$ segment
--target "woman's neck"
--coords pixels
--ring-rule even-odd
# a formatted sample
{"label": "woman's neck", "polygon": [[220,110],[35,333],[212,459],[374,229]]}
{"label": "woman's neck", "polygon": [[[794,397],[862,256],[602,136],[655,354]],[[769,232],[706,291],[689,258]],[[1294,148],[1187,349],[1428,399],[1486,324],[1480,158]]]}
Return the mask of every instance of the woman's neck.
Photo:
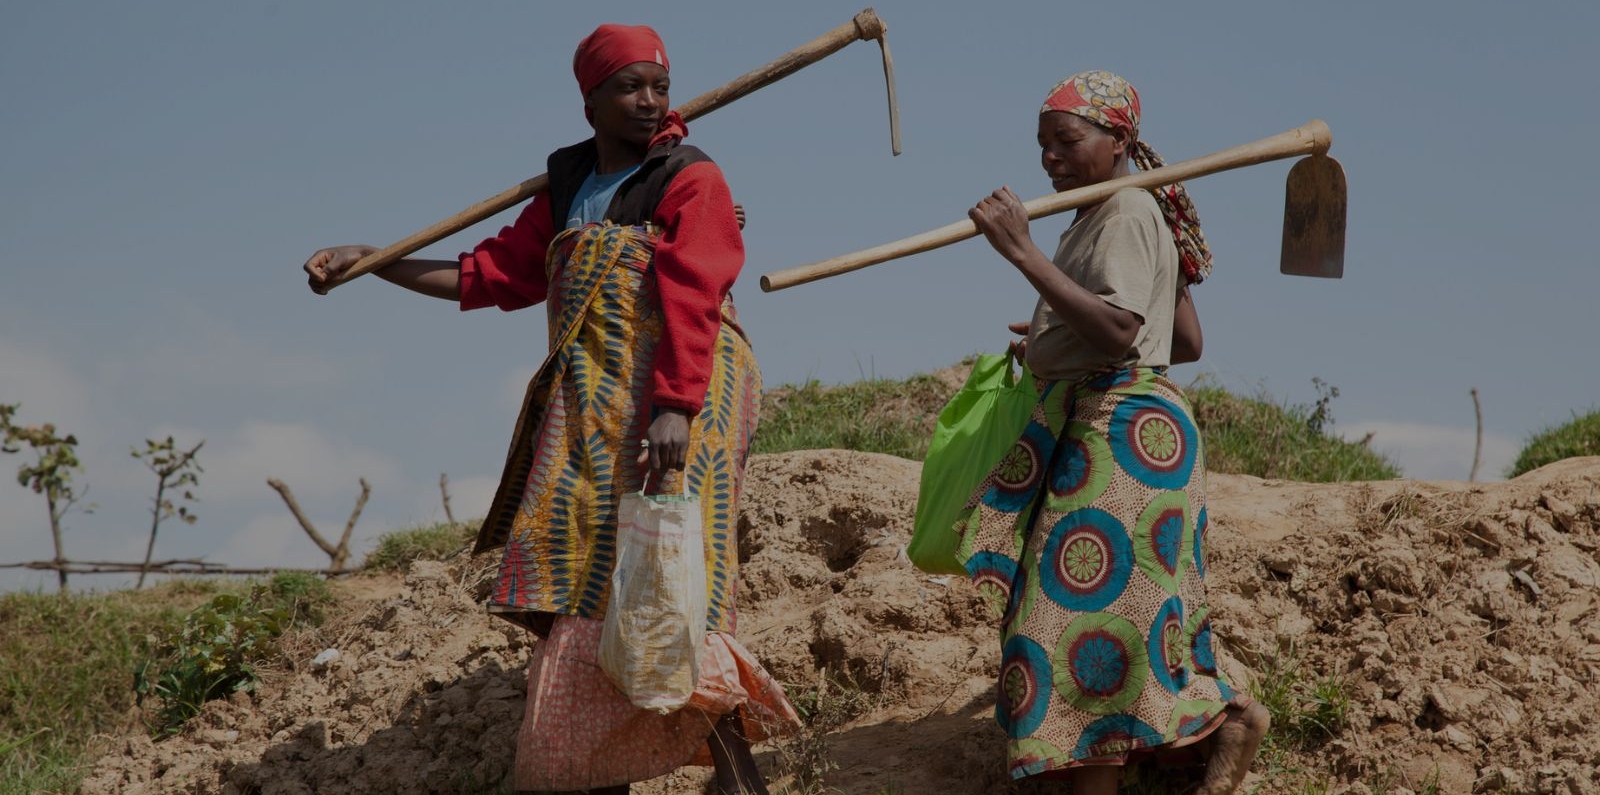
{"label": "woman's neck", "polygon": [[608,138],[597,134],[595,138],[597,151],[597,161],[595,170],[597,174],[611,174],[637,166],[643,162],[648,151],[648,147],[621,140]]}
{"label": "woman's neck", "polygon": [[[1119,157],[1117,164],[1113,168],[1111,175],[1105,180],[1098,184],[1131,175],[1131,171],[1127,156]],[[1079,208],[1074,216],[1073,224],[1084,218],[1089,217],[1104,204],[1106,200],[1090,205],[1086,205]]]}

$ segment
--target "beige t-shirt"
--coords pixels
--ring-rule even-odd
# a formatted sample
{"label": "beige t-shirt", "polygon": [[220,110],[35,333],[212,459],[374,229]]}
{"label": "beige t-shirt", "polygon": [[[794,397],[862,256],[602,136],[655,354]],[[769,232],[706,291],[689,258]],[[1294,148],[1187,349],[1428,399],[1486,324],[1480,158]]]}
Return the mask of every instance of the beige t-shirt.
{"label": "beige t-shirt", "polygon": [[1170,362],[1173,318],[1181,274],[1176,246],[1155,199],[1145,189],[1121,189],[1091,214],[1077,219],[1062,235],[1053,262],[1070,279],[1108,303],[1141,316],[1143,321],[1132,348],[1122,357],[1110,357],[1098,351],[1067,325],[1041,297],[1030,326],[1026,359],[1031,370],[1041,379],[1077,381],[1104,370],[1133,366],[1167,366]]}

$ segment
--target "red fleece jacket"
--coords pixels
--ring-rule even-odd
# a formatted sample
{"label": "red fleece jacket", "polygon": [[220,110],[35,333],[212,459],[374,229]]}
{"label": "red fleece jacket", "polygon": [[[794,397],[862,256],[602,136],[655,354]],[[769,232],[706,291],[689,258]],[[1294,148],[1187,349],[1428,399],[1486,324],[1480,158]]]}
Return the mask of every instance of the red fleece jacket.
{"label": "red fleece jacket", "polygon": [[[653,405],[684,409],[694,415],[701,411],[712,368],[712,353],[720,327],[720,306],[743,266],[744,251],[730,193],[721,170],[711,161],[689,164],[673,178],[658,203],[652,221],[664,230],[656,246],[652,266],[656,275],[664,322],[664,338],[657,349]],[[494,306],[511,312],[546,300],[549,286],[544,267],[546,253],[556,233],[548,192],[541,192],[525,207],[513,224],[461,256],[461,309],[468,310]]]}

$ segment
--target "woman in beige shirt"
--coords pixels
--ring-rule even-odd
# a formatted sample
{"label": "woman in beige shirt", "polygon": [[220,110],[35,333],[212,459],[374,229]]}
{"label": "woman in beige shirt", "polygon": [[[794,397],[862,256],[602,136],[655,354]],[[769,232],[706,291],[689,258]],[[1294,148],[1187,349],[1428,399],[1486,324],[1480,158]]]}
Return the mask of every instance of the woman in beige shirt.
{"label": "woman in beige shirt", "polygon": [[[996,718],[1007,733],[1011,776],[1070,778],[1078,795],[1114,794],[1123,765],[1188,756],[1206,765],[1200,792],[1215,795],[1236,789],[1268,726],[1266,710],[1232,688],[1217,666],[1206,594],[1203,546],[1206,529],[1204,455],[1188,402],[1165,372],[1170,363],[1198,359],[1202,334],[1187,287],[1208,275],[1210,260],[1193,207],[1180,185],[1149,192],[1131,188],[1079,211],[1051,259],[1032,243],[1022,202],[1006,187],[983,199],[969,214],[994,249],[1025,277],[1041,296],[1026,330],[1025,356],[1040,385],[1040,400],[1024,434],[975,495],[962,531],[966,568],[1001,615],[1002,658]],[[1132,159],[1142,170],[1160,166],[1160,158],[1138,138],[1140,104],[1134,88],[1115,74],[1096,70],[1072,76],[1053,89],[1038,117],[1042,165],[1059,192],[1128,175]]]}

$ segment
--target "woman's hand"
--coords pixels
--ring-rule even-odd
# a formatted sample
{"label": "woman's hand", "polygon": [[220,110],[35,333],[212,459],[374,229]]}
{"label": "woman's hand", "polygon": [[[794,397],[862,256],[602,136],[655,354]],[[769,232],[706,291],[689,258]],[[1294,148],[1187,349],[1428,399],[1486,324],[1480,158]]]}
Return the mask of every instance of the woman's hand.
{"label": "woman's hand", "polygon": [[1023,339],[1011,341],[1009,348],[1018,360],[1026,360],[1027,337],[1031,328],[1031,321],[1022,321],[1008,324],[1007,328],[1012,334],[1020,335]]}
{"label": "woman's hand", "polygon": [[308,259],[303,267],[308,276],[308,283],[312,291],[319,295],[324,295],[331,289],[330,282],[334,282],[352,265],[364,257],[376,251],[376,247],[364,245],[348,245],[325,248],[316,252]]}
{"label": "woman's hand", "polygon": [[969,217],[995,250],[1003,257],[1014,264],[1020,264],[1032,250],[1036,250],[1029,234],[1029,223],[1026,210],[1021,200],[1007,187],[1003,187],[983,199],[969,211]]}
{"label": "woman's hand", "polygon": [[659,478],[666,469],[681,470],[685,467],[690,437],[689,416],[684,409],[662,407],[647,431],[645,448],[638,457],[638,464],[649,463],[652,478]]}

